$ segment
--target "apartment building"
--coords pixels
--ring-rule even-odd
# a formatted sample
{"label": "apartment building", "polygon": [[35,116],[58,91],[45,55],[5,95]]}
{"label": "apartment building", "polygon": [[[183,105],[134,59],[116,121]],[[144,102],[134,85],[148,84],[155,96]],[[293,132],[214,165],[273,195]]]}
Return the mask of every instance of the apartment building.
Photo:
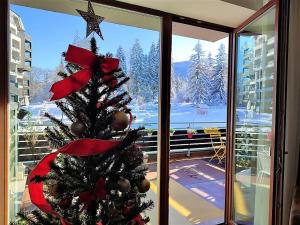
{"label": "apartment building", "polygon": [[255,97],[254,92],[255,94],[255,89],[253,88],[253,84],[255,84],[253,73],[254,70],[253,65],[254,67],[253,60],[253,51],[251,45],[251,43],[245,42],[243,46],[242,47],[242,53],[241,51],[242,59],[242,67],[241,76],[239,76],[239,80],[238,82],[243,84],[244,85],[239,85],[244,89],[239,91],[238,100],[238,102],[239,106],[246,107],[251,107],[251,104],[255,101]]}
{"label": "apartment building", "polygon": [[13,102],[17,102],[21,105],[29,105],[29,79],[27,75],[27,72],[31,71],[32,55],[31,37],[27,34],[26,34],[24,26],[21,19],[17,14],[10,10],[10,34],[11,48],[10,71],[10,97],[15,101]]}
{"label": "apartment building", "polygon": [[272,96],[273,90],[274,68],[274,48],[271,46],[274,46],[274,35],[258,35],[253,38],[247,42],[244,43],[241,54],[243,58],[242,62],[241,81],[243,88],[239,93],[239,105],[245,107],[249,110],[257,111],[255,112],[260,113],[268,113],[272,112]]}
{"label": "apartment building", "polygon": [[[16,189],[17,180],[23,180],[23,171],[24,169],[23,164],[18,161],[19,154],[18,147],[18,120],[20,107],[29,104],[30,97],[29,88],[30,84],[28,75],[27,73],[31,71],[32,54],[31,37],[27,35],[21,18],[14,12],[10,10],[10,47],[9,80],[9,95],[11,104],[9,109],[10,113],[9,128],[10,126],[10,135],[9,137],[11,145],[9,151],[9,159],[11,164],[9,168],[10,177],[13,177],[14,182],[12,182],[9,188],[10,190],[10,199],[15,199],[16,201],[20,201],[17,192],[11,191]],[[16,212],[19,210],[19,205],[10,205],[10,210]]]}
{"label": "apartment building", "polygon": [[[274,46],[274,36],[266,34],[267,35],[260,35],[255,38],[254,59],[254,64],[253,69],[255,82],[253,84],[255,91],[256,99],[260,99],[256,103],[256,107],[258,112],[268,113],[272,112],[272,96],[273,90],[274,68],[274,48],[271,46]],[[265,101],[261,101],[262,98]]]}

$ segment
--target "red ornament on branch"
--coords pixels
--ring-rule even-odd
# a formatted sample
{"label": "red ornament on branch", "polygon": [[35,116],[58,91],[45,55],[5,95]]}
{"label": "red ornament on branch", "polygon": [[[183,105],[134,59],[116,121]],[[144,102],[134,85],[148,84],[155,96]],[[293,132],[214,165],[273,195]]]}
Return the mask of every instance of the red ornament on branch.
{"label": "red ornament on branch", "polygon": [[85,208],[89,209],[93,200],[97,200],[98,199],[102,200],[106,198],[107,192],[105,188],[105,180],[102,178],[100,178],[96,183],[94,190],[88,191],[89,192],[84,192],[79,195],[79,199],[85,204]]}
{"label": "red ornament on branch", "polygon": [[[50,90],[53,94],[51,100],[57,100],[65,97],[73,93],[78,91],[87,85],[87,84],[91,78],[93,70],[92,69],[99,57],[92,52],[86,49],[81,48],[71,45],[70,44],[65,57],[66,62],[67,61],[78,65],[83,69],[78,72],[73,74],[66,78],[53,84]],[[117,85],[117,80],[111,73],[119,68],[119,60],[115,58],[110,58],[106,57],[105,59],[104,57],[99,69],[103,73],[102,77],[103,81],[110,81],[108,85],[113,88]]]}

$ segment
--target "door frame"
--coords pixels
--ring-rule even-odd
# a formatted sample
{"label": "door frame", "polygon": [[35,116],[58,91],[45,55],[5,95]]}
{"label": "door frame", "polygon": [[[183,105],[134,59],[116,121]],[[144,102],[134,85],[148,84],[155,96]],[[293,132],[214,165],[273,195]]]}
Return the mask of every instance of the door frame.
{"label": "door frame", "polygon": [[8,0],[2,0],[0,3],[0,66],[0,127],[0,188],[0,224],[8,224],[8,179],[7,181],[8,173],[8,124],[8,81],[8,77],[9,67],[8,69],[9,62],[8,35],[9,7]]}
{"label": "door frame", "polygon": [[[236,29],[229,27],[203,21],[169,13],[145,7],[117,1],[105,0],[92,0],[93,2],[119,8],[148,14],[161,17],[163,24],[161,34],[165,40],[162,44],[161,51],[161,55],[169,58],[171,50],[168,47],[170,43],[166,37],[171,37],[172,33],[171,25],[173,21],[224,32],[229,33],[229,59],[227,118],[227,144],[226,148],[231,151],[227,151],[226,172],[225,220],[225,224],[235,224],[232,220],[232,159],[232,153],[234,137],[233,131],[234,119],[235,77],[235,61],[236,49],[235,42],[236,32],[244,26],[248,24],[265,12],[270,7],[276,4],[277,8],[278,35],[277,48],[279,52],[277,62],[277,83],[279,88],[276,93],[276,112],[274,118],[276,118],[276,131],[274,137],[273,146],[276,146],[275,153],[271,156],[277,160],[274,163],[274,170],[279,171],[273,178],[274,187],[273,202],[273,210],[272,219],[276,224],[281,225],[282,215],[282,200],[284,149],[285,108],[286,88],[287,51],[289,0],[271,0],[267,5],[263,7]],[[0,77],[0,148],[5,150],[0,152],[0,224],[8,224],[8,176],[7,172],[8,154],[8,117],[7,113],[8,95],[8,58],[9,60],[8,45],[0,45],[0,72],[5,75]],[[164,99],[169,99],[167,90],[170,86],[170,63],[162,64],[161,71],[167,73],[160,77],[164,85],[161,85],[160,109],[165,122],[164,129],[159,134],[162,142],[160,163],[169,163],[169,142],[167,137],[169,126],[170,116],[168,112],[169,104],[161,104]],[[9,0],[0,0],[0,37],[1,43],[8,43],[9,29]],[[161,179],[164,179],[159,186],[162,201],[166,203],[168,198],[163,199],[163,195],[168,195],[168,177],[162,175],[168,174],[168,167],[160,167]],[[159,218],[160,224],[168,224],[169,218],[168,209],[168,205],[163,204],[159,206]],[[159,124],[162,129],[162,123]]]}
{"label": "door frame", "polygon": [[289,0],[271,0],[236,28],[234,30],[230,35],[231,53],[231,65],[230,90],[229,102],[230,106],[227,126],[228,136],[227,149],[231,149],[227,153],[227,161],[226,168],[227,172],[226,183],[226,208],[226,224],[232,225],[236,224],[233,218],[233,179],[234,147],[234,137],[235,111],[236,69],[237,45],[237,33],[263,15],[268,12],[271,8],[275,8],[275,25],[274,30],[275,34],[274,47],[275,60],[274,65],[273,104],[274,108],[272,122],[272,135],[273,137],[271,147],[271,189],[269,195],[269,225],[282,225],[282,210],[283,188],[283,164],[284,160],[285,122],[286,94],[287,49],[288,45],[288,26]]}

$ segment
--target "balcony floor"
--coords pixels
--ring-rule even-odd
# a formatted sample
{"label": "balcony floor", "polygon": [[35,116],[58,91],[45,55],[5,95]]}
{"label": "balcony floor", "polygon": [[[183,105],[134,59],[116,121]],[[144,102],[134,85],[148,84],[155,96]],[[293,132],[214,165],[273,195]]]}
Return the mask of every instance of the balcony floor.
{"label": "balcony floor", "polygon": [[[187,159],[172,161],[170,164],[170,196],[169,200],[170,204],[169,212],[171,225],[189,225],[193,224],[200,225],[213,225],[221,223],[224,221],[225,180],[225,170],[223,164],[218,164],[213,161],[209,163],[209,158],[196,158],[192,159]],[[149,198],[156,199],[157,188],[156,171],[156,163],[154,163],[149,165],[148,179],[150,179],[152,183]],[[150,218],[154,219],[156,211],[152,209],[149,213]],[[156,224],[152,222],[151,225]]]}

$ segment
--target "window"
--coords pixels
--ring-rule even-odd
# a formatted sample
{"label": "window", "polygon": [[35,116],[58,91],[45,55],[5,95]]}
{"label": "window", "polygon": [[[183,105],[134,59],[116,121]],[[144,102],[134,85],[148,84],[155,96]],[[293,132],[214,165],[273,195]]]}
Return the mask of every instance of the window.
{"label": "window", "polygon": [[21,48],[20,47],[20,45],[19,41],[13,39],[12,42],[12,47],[16,48],[17,49]]}
{"label": "window", "polygon": [[18,51],[12,50],[12,58],[14,62],[19,62],[20,60],[20,53]]}
{"label": "window", "polygon": [[[9,164],[10,168],[9,215],[10,221],[14,221],[19,210],[29,211],[33,206],[30,202],[27,184],[28,174],[39,160],[54,149],[49,148],[49,143],[42,132],[46,126],[54,126],[42,115],[47,112],[62,120],[70,127],[71,121],[66,118],[53,102],[49,101],[49,90],[52,84],[58,79],[57,72],[64,69],[65,63],[61,57],[63,51],[67,50],[69,43],[84,48],[90,49],[90,37],[85,39],[86,23],[75,11],[70,15],[64,12],[57,13],[48,8],[42,9],[36,9],[11,4],[11,11],[15,12],[24,26],[25,35],[32,36],[33,47],[31,54],[31,42],[25,40],[25,51],[20,53],[25,55],[24,70],[19,71],[20,82],[18,94],[10,99],[10,109],[17,112],[11,115],[10,123],[15,125],[10,131],[13,138],[10,143],[10,159]],[[150,217],[152,225],[156,224],[157,166],[157,140],[158,118],[159,81],[160,73],[160,18],[92,3],[96,13],[103,16],[107,19],[100,25],[104,36],[104,41],[97,37],[100,54],[109,53],[120,59],[120,65],[122,69],[132,80],[123,89],[129,92],[133,100],[129,105],[135,118],[131,128],[146,127],[137,143],[144,151],[144,160],[150,169],[146,178],[152,183],[146,199],[155,201],[155,207],[146,213]],[[35,147],[31,148],[26,137],[32,134],[36,134]],[[16,117],[22,108],[30,113],[30,116]],[[86,1],[81,1],[80,5],[82,10],[86,10]],[[52,35],[59,30],[61,35]],[[20,79],[28,76],[30,80]],[[35,28],[40,32],[32,32]],[[22,64],[17,64],[22,69]]]}

